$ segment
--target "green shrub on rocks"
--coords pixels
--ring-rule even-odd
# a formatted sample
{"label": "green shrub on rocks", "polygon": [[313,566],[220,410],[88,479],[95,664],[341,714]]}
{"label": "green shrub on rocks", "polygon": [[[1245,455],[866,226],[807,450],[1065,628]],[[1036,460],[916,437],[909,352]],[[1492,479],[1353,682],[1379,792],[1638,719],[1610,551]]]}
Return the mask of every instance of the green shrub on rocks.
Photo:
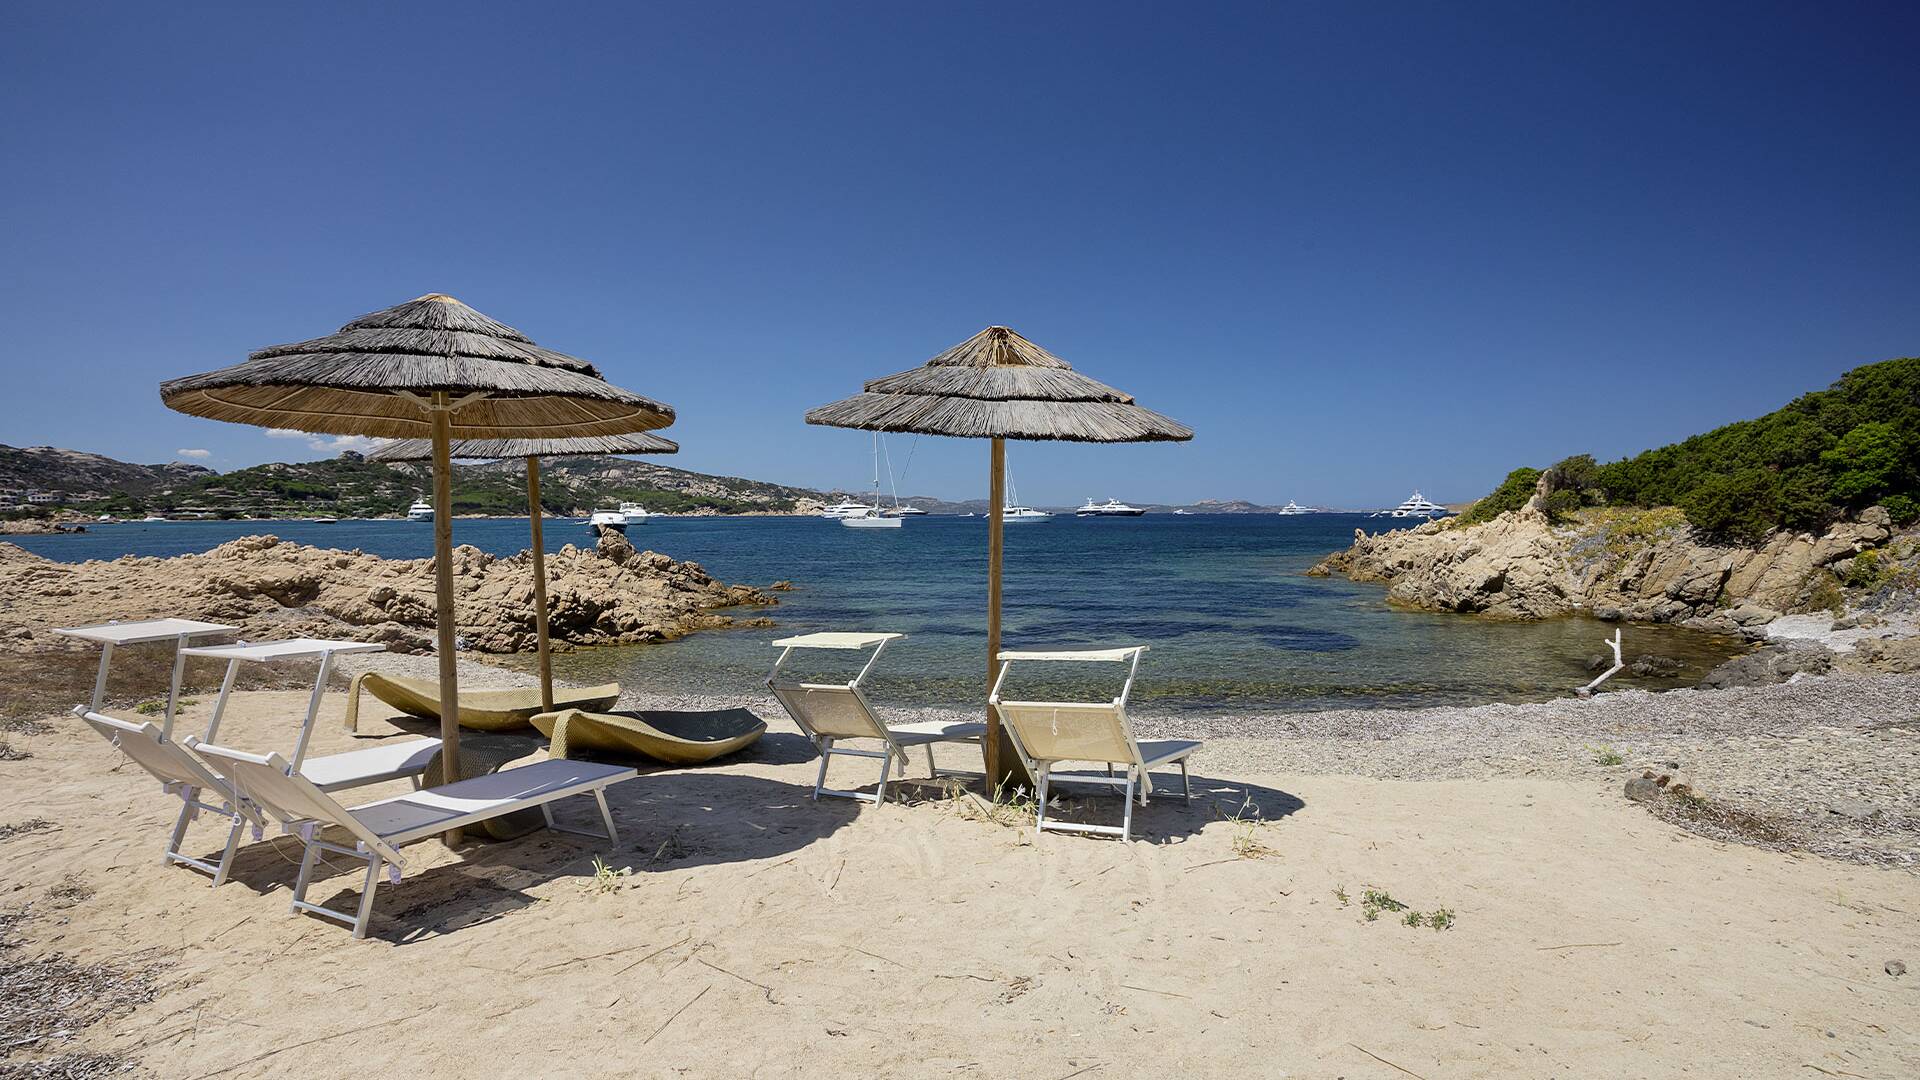
{"label": "green shrub on rocks", "polygon": [[1469,525],[1489,521],[1503,513],[1521,508],[1533,495],[1541,474],[1540,470],[1524,467],[1512,471],[1495,491],[1474,503],[1460,518],[1461,523]]}
{"label": "green shrub on rocks", "polygon": [[[1567,459],[1550,471],[1548,514],[1566,514],[1576,507],[1573,496],[1559,497],[1560,490],[1576,492],[1580,506],[1680,507],[1693,525],[1710,534],[1752,542],[1781,527],[1815,532],[1878,502],[1900,526],[1920,519],[1920,356],[1864,365],[1845,374],[1828,389],[1806,394],[1779,410],[1600,466],[1584,455]],[[1540,473],[1515,469],[1500,488],[1469,510],[1465,523],[1482,522],[1525,503]]]}

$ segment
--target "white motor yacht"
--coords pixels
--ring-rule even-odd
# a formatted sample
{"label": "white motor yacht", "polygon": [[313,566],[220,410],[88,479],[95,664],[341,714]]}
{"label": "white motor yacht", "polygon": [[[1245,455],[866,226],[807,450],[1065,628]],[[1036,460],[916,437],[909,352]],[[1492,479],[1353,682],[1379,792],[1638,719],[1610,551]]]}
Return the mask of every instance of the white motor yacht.
{"label": "white motor yacht", "polygon": [[407,519],[411,521],[432,521],[435,517],[433,505],[423,498],[417,498],[409,508],[406,515]]}
{"label": "white motor yacht", "polygon": [[619,509],[597,509],[590,515],[588,522],[589,528],[597,534],[597,530],[602,527],[609,528],[624,533],[628,524],[628,516]]}
{"label": "white motor yacht", "polygon": [[1131,506],[1111,498],[1103,503],[1096,503],[1090,496],[1085,503],[1075,511],[1077,517],[1118,516],[1140,516],[1146,513],[1145,509]]}
{"label": "white motor yacht", "polygon": [[1427,499],[1417,488],[1409,498],[1397,507],[1383,512],[1389,516],[1398,518],[1413,517],[1431,518],[1445,515],[1450,512],[1443,506]]}
{"label": "white motor yacht", "polygon": [[639,523],[643,524],[646,520],[655,515],[640,504],[632,502],[621,502],[619,510],[628,525]]}
{"label": "white motor yacht", "polygon": [[1275,512],[1280,515],[1286,516],[1310,514],[1319,512],[1317,508],[1303,507],[1290,499],[1285,506]]}
{"label": "white motor yacht", "polygon": [[829,518],[844,518],[857,514],[864,513],[870,509],[868,505],[849,498],[821,509],[818,516]]}

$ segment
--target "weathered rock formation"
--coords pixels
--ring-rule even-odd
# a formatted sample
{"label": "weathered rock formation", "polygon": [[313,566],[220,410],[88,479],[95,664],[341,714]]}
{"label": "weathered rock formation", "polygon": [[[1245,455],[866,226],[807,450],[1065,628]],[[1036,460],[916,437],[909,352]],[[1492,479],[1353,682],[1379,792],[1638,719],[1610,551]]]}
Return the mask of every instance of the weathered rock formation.
{"label": "weathered rock formation", "polygon": [[1308,572],[1317,575],[1344,573],[1354,580],[1385,583],[1391,603],[1424,610],[1474,612],[1519,619],[1537,619],[1583,610],[1604,618],[1675,623],[1752,636],[1781,613],[1829,607],[1840,594],[1834,565],[1887,541],[1892,533],[1885,511],[1874,509],[1821,535],[1777,533],[1759,547],[1717,545],[1700,539],[1676,511],[1588,510],[1561,527],[1531,506],[1470,527],[1447,519],[1371,536],[1357,529],[1353,547],[1329,556]]}
{"label": "weathered rock formation", "polygon": [[[390,560],[356,551],[326,550],[260,536],[237,539],[200,554],[169,558],[133,557],[73,564],[51,561],[0,542],[0,633],[15,640],[45,636],[54,627],[175,615],[240,626],[244,637],[314,636],[383,642],[395,651],[424,652],[432,649],[435,623],[433,559]],[[772,605],[775,599],[749,586],[720,583],[694,563],[635,548],[616,535],[596,550],[566,546],[546,559],[551,637],[556,647],[641,643],[672,639],[698,629],[742,625],[719,609],[743,605]],[[534,648],[531,558],[527,552],[503,559],[463,545],[452,552],[459,635],[467,649],[503,653]]]}

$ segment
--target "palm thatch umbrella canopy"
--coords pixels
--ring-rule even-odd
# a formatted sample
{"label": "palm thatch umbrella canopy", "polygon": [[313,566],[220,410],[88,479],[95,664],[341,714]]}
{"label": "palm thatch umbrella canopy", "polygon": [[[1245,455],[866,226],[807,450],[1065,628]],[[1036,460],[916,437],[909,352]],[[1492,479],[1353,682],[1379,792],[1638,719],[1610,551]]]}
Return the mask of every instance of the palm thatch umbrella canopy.
{"label": "palm thatch umbrella canopy", "polygon": [[[1137,405],[1131,396],[1073,371],[1068,363],[1005,326],[991,326],[916,368],[868,382],[863,393],[807,412],[807,423],[865,430],[990,439],[989,582],[988,609],[988,686],[994,678],[1000,641],[1005,459],[1005,440],[1100,442],[1187,441],[1194,435],[1190,427]],[[988,738],[983,740],[988,774],[994,781],[1005,781],[1018,765],[1001,732],[997,714],[987,709]]]}
{"label": "palm thatch umbrella canopy", "polygon": [[673,423],[672,408],[608,384],[591,363],[537,346],[523,334],[445,295],[432,294],[356,319],[331,336],[263,349],[235,366],[163,382],[160,395],[168,407],[193,415],[272,428],[327,434],[432,439],[439,670],[444,777],[458,778],[458,708],[451,557],[450,445],[454,440],[610,436],[653,430]]}
{"label": "palm thatch umbrella canopy", "polygon": [[[517,457],[525,458],[534,582],[538,667],[543,710],[552,711],[554,700],[549,639],[549,608],[546,589],[539,457],[544,456],[573,456],[677,453],[679,448],[676,442],[648,432],[622,436],[601,436],[564,439],[512,439],[474,440],[452,444],[450,457],[462,459],[497,459]],[[367,459],[386,462],[427,460],[432,456],[431,440],[399,440],[368,453]]]}

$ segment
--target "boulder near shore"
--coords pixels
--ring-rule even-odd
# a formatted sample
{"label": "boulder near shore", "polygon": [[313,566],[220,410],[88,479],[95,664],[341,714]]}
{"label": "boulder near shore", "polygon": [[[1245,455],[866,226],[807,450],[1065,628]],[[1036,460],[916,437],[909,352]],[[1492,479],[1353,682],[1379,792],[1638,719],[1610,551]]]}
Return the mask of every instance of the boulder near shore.
{"label": "boulder near shore", "polygon": [[[236,539],[203,553],[166,558],[128,556],[109,561],[59,563],[0,542],[0,634],[17,646],[54,643],[51,628],[119,620],[174,616],[233,624],[248,638],[308,636],[377,641],[400,653],[431,651],[435,625],[433,560],[394,560],[355,551],[320,549],[263,535]],[[778,602],[756,588],[719,582],[696,563],[634,548],[618,534],[607,534],[596,548],[565,547],[547,557],[551,639],[556,648],[657,642],[702,629],[755,624],[765,620],[742,621],[721,609]],[[452,552],[459,635],[467,649],[507,654],[535,648],[531,554],[497,557],[465,544]]]}

